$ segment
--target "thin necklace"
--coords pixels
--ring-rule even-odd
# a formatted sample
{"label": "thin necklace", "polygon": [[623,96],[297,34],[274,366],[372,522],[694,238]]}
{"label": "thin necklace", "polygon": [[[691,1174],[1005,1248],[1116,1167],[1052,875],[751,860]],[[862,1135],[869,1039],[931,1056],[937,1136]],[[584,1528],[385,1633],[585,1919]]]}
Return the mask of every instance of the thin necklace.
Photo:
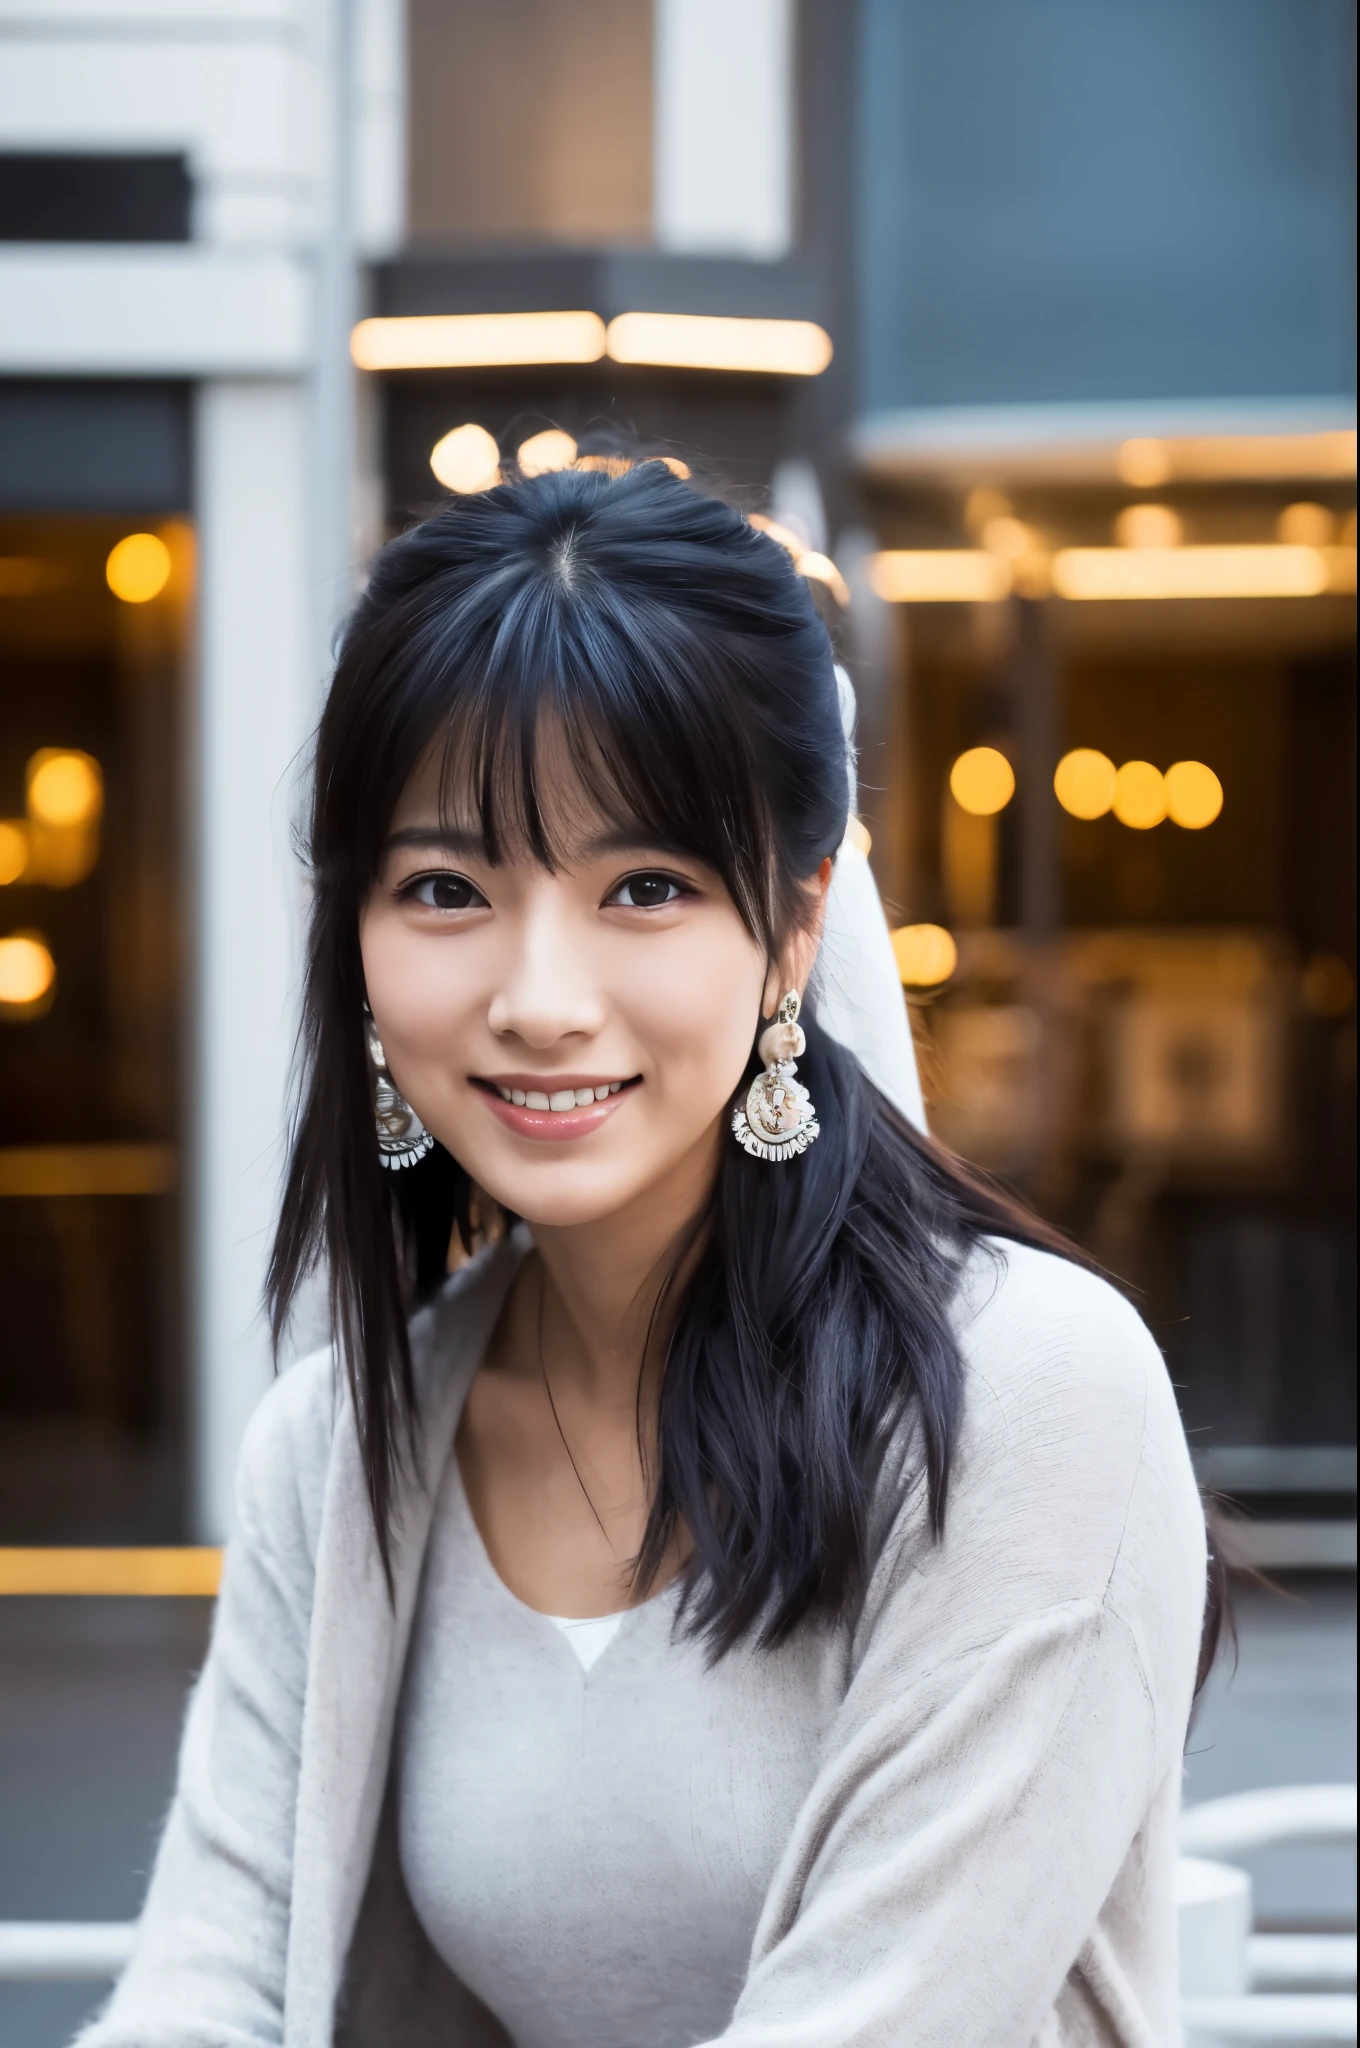
{"label": "thin necklace", "polygon": [[543,1339],[543,1318],[545,1291],[540,1277],[537,1310],[537,1335],[540,1369],[549,1404],[558,1433],[583,1496],[616,1562],[618,1554],[582,1477],[559,1417],[548,1376]]}

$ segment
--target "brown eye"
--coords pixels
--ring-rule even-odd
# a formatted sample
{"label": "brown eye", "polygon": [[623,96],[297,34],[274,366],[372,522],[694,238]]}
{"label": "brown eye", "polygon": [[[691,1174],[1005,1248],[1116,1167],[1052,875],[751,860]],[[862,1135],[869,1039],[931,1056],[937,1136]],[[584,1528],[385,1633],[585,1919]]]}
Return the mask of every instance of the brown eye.
{"label": "brown eye", "polygon": [[459,911],[484,905],[486,900],[466,876],[449,873],[435,873],[416,878],[406,892],[411,899],[431,908],[442,911]]}
{"label": "brown eye", "polygon": [[643,872],[626,878],[617,888],[611,900],[624,907],[651,909],[679,899],[685,893],[671,876],[654,872]]}

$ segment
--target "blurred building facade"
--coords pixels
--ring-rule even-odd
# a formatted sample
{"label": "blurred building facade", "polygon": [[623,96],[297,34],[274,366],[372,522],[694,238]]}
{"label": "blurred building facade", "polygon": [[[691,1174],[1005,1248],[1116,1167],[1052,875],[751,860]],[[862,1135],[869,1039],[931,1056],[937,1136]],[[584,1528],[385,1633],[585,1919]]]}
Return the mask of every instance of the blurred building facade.
{"label": "blurred building facade", "polygon": [[[1162,0],[1134,9],[919,0],[258,0],[127,8],[16,0],[0,16],[0,626],[8,672],[1,718],[0,943],[11,947],[0,1078],[0,1272],[11,1312],[0,1376],[8,1541],[219,1536],[239,1429],[271,1370],[257,1304],[282,1148],[304,881],[290,848],[298,774],[336,620],[371,547],[497,461],[669,456],[774,521],[804,569],[860,688],[864,824],[898,941],[938,1130],[1014,1182],[1137,1286],[1222,1482],[1291,1501],[1354,1492],[1337,1449],[1354,1443],[1354,743],[1353,10],[1338,0]],[[39,771],[57,754],[86,811],[46,821]]]}

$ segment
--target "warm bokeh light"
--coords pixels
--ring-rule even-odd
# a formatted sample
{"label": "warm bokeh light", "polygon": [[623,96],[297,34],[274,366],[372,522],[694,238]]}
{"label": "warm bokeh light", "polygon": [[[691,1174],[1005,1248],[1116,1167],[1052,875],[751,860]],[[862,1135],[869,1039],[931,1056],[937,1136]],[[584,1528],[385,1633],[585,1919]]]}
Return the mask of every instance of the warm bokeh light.
{"label": "warm bokeh light", "polygon": [[808,549],[798,534],[788,527],[766,515],[755,513],[748,515],[749,523],[775,541],[789,553],[800,573],[828,587],[840,608],[849,608],[851,597],[849,587],[834,561],[822,552]]}
{"label": "warm bokeh light", "polygon": [[447,433],[437,442],[430,455],[430,467],[437,480],[448,489],[459,494],[472,494],[491,488],[499,479],[499,450],[495,439],[486,429],[475,423],[466,423]]}
{"label": "warm bokeh light", "polygon": [[1062,808],[1076,818],[1090,821],[1105,815],[1113,808],[1116,786],[1116,770],[1114,762],[1098,749],[1079,748],[1067,752],[1058,764],[1054,777],[1054,791]]}
{"label": "warm bokeh light", "polygon": [[517,451],[517,462],[525,476],[535,476],[569,468],[577,458],[577,443],[571,435],[560,429],[550,428],[537,433],[521,443]]}
{"label": "warm bokeh light", "polygon": [[752,513],[748,515],[748,523],[774,540],[788,552],[797,563],[806,551],[805,542],[790,528],[764,514]]}
{"label": "warm bokeh light", "polygon": [[834,353],[831,339],[819,325],[806,321],[724,317],[635,311],[617,315],[607,329],[607,354],[619,363],[813,377],[826,369]]}
{"label": "warm bokeh light", "polygon": [[846,609],[850,603],[850,591],[841,573],[833,561],[823,553],[813,550],[801,554],[796,560],[799,573],[822,584],[830,590],[838,605]]}
{"label": "warm bokeh light", "polygon": [[1157,439],[1141,437],[1127,440],[1120,447],[1116,460],[1117,471],[1121,481],[1135,488],[1155,488],[1168,480],[1171,474],[1170,459],[1166,443]]}
{"label": "warm bokeh light", "polygon": [[958,952],[955,940],[946,928],[930,923],[903,926],[892,932],[891,939],[900,979],[904,986],[914,988],[936,987],[948,980],[958,965]]}
{"label": "warm bokeh light", "polygon": [[682,480],[689,480],[692,473],[689,465],[681,458],[671,455],[664,455],[659,458],[671,472],[675,476]]}
{"label": "warm bokeh light", "polygon": [[1294,434],[1230,435],[1180,438],[1167,443],[1173,475],[1196,480],[1270,480],[1298,478],[1344,478],[1356,475],[1357,435],[1352,429]]}
{"label": "warm bokeh light", "polygon": [[871,851],[872,844],[871,835],[861,819],[853,813],[848,817],[844,841],[855,848],[862,854],[867,857]]}
{"label": "warm bokeh light", "polygon": [[605,355],[605,325],[596,313],[585,311],[540,311],[516,313],[382,317],[362,320],[351,333],[350,354],[357,368],[368,371],[595,362]]}
{"label": "warm bokeh light", "polygon": [[1010,763],[1000,751],[992,747],[980,746],[966,751],[956,759],[950,771],[949,786],[955,801],[961,809],[975,816],[991,816],[1003,810],[1012,798],[1016,785],[1014,772]]}
{"label": "warm bokeh light", "polygon": [[995,602],[1008,596],[1012,581],[1008,563],[986,550],[953,549],[947,550],[884,550],[871,557],[870,582],[877,596],[891,602]]}
{"label": "warm bokeh light", "polygon": [[1173,437],[1165,439],[1135,438],[1122,443],[1115,462],[1120,480],[1135,488],[1156,488],[1174,477],[1199,481],[1352,478],[1356,472],[1357,437],[1354,429],[1307,433]]}
{"label": "warm bokeh light", "polygon": [[1005,560],[1013,561],[1034,551],[1037,546],[1037,539],[1031,528],[1016,517],[1004,513],[992,516],[982,523],[979,538],[987,550]]}
{"label": "warm bokeh light", "polygon": [[0,886],[10,885],[21,879],[28,865],[30,854],[30,836],[26,821],[15,819],[0,820]]}
{"label": "warm bokeh light", "polygon": [[990,521],[1011,516],[1013,509],[1011,502],[1003,493],[988,485],[979,485],[970,490],[964,506],[964,522],[970,533],[978,536]]}
{"label": "warm bokeh light", "polygon": [[1053,587],[1060,596],[1073,601],[1201,599],[1231,599],[1317,596],[1328,588],[1334,574],[1325,556],[1316,548],[1264,544],[1131,548],[1069,548],[1058,551],[1053,560]]}
{"label": "warm bokeh light", "polygon": [[27,801],[30,817],[39,824],[57,829],[84,828],[98,820],[103,808],[103,780],[99,762],[89,754],[76,750],[43,748],[30,757],[26,768]]}
{"label": "warm bokeh light", "polygon": [[1355,595],[1357,587],[1357,553],[1352,525],[1350,544],[1330,545],[1318,551],[1326,566],[1328,580],[1327,587],[1330,593]]}
{"label": "warm bokeh light", "polygon": [[1115,520],[1114,537],[1117,545],[1126,548],[1178,548],[1183,540],[1183,522],[1180,515],[1170,506],[1158,503],[1141,503],[1124,507]]}
{"label": "warm bokeh light", "polygon": [[1322,548],[1333,540],[1336,523],[1332,513],[1323,505],[1306,501],[1291,504],[1282,509],[1276,521],[1276,537],[1281,543]]}
{"label": "warm bokeh light", "polygon": [[112,549],[107,559],[105,570],[108,587],[120,601],[131,604],[145,603],[160,595],[169,581],[172,569],[170,552],[163,540],[156,534],[141,532],[125,536]]}
{"label": "warm bokeh light", "polygon": [[1119,821],[1132,829],[1147,830],[1158,826],[1167,817],[1168,801],[1165,778],[1153,764],[1138,759],[1124,764],[1117,771],[1112,809]]}
{"label": "warm bokeh light", "polygon": [[1009,562],[1012,588],[1019,597],[1029,599],[1039,599],[1047,596],[1051,589],[1051,556],[1045,549],[1037,547]]}
{"label": "warm bokeh light", "polygon": [[41,935],[35,932],[17,932],[0,939],[0,1010],[30,1011],[50,994],[55,982],[56,969],[52,955]]}
{"label": "warm bokeh light", "polygon": [[1166,772],[1164,779],[1168,815],[1175,824],[1187,830],[1200,830],[1213,823],[1223,808],[1224,794],[1221,782],[1212,769],[1197,760],[1175,762]]}

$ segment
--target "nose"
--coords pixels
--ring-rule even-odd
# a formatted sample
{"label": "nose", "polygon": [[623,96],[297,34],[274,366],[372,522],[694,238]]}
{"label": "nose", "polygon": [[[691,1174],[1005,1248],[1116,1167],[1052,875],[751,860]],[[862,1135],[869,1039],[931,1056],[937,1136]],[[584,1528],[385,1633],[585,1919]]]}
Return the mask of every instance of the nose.
{"label": "nose", "polygon": [[500,983],[486,1012],[489,1028],[497,1037],[514,1039],[538,1051],[550,1050],[565,1039],[592,1038],[605,1022],[605,1005],[590,967],[590,951],[549,881],[533,894],[507,934],[507,951]]}

